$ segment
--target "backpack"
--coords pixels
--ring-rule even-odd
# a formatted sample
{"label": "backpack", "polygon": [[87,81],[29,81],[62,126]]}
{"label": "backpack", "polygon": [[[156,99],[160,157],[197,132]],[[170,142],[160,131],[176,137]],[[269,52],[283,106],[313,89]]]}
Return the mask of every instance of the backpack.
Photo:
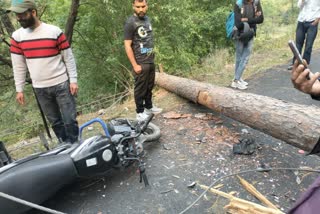
{"label": "backpack", "polygon": [[[234,30],[236,30],[235,24],[234,11],[231,11],[227,18],[226,23],[226,34],[228,39],[231,39],[233,35]],[[242,6],[242,0],[236,0],[236,3],[239,7],[240,9]]]}

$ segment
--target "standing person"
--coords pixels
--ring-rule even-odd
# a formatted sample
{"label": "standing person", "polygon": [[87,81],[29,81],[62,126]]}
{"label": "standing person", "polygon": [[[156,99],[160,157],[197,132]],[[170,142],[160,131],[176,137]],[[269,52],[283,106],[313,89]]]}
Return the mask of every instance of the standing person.
{"label": "standing person", "polygon": [[124,29],[124,44],[126,53],[129,60],[133,68],[133,73],[135,82],[134,89],[134,95],[136,107],[137,119],[138,121],[145,120],[150,113],[159,113],[163,110],[152,105],[152,90],[154,86],[155,77],[155,73],[154,54],[153,50],[154,48],[153,39],[152,28],[149,17],[146,15],[148,8],[148,4],[147,0],[133,0],[132,5],[134,12],[134,14],[128,18],[125,24]]}
{"label": "standing person", "polygon": [[[297,4],[300,10],[298,17],[298,21],[296,31],[296,45],[299,52],[302,53],[302,49],[304,45],[304,52],[302,56],[307,62],[310,65],[312,49],[314,41],[317,35],[318,29],[318,24],[320,20],[320,1],[318,0],[298,0],[298,4]],[[296,59],[293,57],[292,63],[288,68],[290,70],[292,69],[292,65]]]}
{"label": "standing person", "polygon": [[39,20],[38,14],[34,0],[21,0],[19,1],[12,1],[12,4],[8,11],[14,12],[17,20],[22,27],[12,34],[10,49],[16,90],[16,99],[20,105],[25,104],[25,98],[23,92],[26,80],[26,73],[29,71],[35,94],[44,113],[51,124],[54,131],[60,142],[68,142],[73,143],[77,141],[79,132],[78,125],[76,118],[76,107],[74,95],[76,95],[78,91],[76,66],[73,54],[65,35],[58,27],[47,24]]}
{"label": "standing person", "polygon": [[[319,79],[320,77],[320,73],[312,73],[309,69],[305,69],[304,65],[299,65],[298,67],[298,62],[296,61],[293,67],[291,75],[291,80],[295,88],[307,94],[310,94],[313,99],[320,100],[320,83]],[[319,213],[320,205],[319,200],[320,202],[320,175],[308,188],[300,197],[295,203],[291,209],[286,213],[290,214],[304,214]],[[314,148],[311,153],[314,154],[319,154],[320,150],[319,149],[319,140]]]}
{"label": "standing person", "polygon": [[243,0],[240,8],[238,4],[235,4],[234,10],[235,16],[235,25],[237,29],[235,33],[236,58],[235,71],[235,75],[233,80],[231,84],[231,87],[243,90],[247,88],[248,83],[241,78],[247,64],[253,47],[253,42],[255,34],[256,36],[257,24],[263,23],[264,19],[263,13],[261,5],[260,0]]}

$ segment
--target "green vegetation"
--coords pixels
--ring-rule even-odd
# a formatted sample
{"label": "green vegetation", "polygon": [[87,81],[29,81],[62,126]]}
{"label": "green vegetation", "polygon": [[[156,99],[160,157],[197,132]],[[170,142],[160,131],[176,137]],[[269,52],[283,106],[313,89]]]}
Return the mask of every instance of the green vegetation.
{"label": "green vegetation", "polygon": [[[222,1],[218,0],[177,0],[173,1],[165,0],[149,1],[149,15],[152,19],[155,38],[156,64],[162,64],[166,72],[224,86],[230,84],[233,77],[234,49],[233,42],[226,39],[224,26],[227,15],[233,8],[233,0]],[[130,73],[130,66],[125,54],[123,46],[123,26],[127,17],[132,14],[131,1],[101,0],[81,1],[78,16],[78,20],[75,27],[72,46],[77,61],[80,90],[78,98],[78,105],[83,105],[127,90],[133,85]],[[288,63],[291,55],[287,45],[288,38],[294,38],[295,24],[298,11],[295,6],[295,1],[279,0],[262,1],[265,18],[265,22],[259,26],[252,57],[244,76],[248,77],[274,65]],[[39,129],[43,128],[41,118],[30,86],[26,86],[27,106],[21,107],[14,102],[15,95],[11,69],[7,66],[0,66],[0,141],[15,142],[36,135]],[[38,2],[41,19],[45,22],[54,24],[64,29],[70,6],[71,0],[63,0],[55,1],[43,0]],[[0,45],[1,54],[10,59],[8,48],[3,41]],[[87,105],[87,112],[92,112],[106,106],[98,106]],[[0,8],[8,7],[8,1],[0,2]],[[8,42],[9,36],[6,32],[2,32]],[[319,47],[319,39],[314,46]]]}

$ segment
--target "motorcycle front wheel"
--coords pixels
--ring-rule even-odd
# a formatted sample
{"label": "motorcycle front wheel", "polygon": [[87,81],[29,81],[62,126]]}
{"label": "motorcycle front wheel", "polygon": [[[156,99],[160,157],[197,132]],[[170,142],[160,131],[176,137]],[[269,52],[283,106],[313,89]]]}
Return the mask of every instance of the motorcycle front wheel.
{"label": "motorcycle front wheel", "polygon": [[158,140],[160,137],[161,136],[160,129],[159,127],[152,123],[149,123],[146,129],[142,134],[144,135],[146,140],[145,141],[145,142],[149,142]]}

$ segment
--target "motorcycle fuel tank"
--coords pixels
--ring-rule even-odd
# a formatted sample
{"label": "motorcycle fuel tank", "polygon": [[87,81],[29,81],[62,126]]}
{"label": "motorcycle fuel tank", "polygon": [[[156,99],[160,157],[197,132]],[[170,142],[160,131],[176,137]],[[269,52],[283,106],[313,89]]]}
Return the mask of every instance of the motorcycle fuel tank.
{"label": "motorcycle fuel tank", "polygon": [[100,174],[105,172],[111,169],[117,162],[117,155],[115,146],[111,142],[110,138],[100,135],[99,136],[95,136],[88,139],[81,143],[81,144],[73,153],[72,151],[71,157],[73,160],[79,175],[80,176],[90,176]]}

